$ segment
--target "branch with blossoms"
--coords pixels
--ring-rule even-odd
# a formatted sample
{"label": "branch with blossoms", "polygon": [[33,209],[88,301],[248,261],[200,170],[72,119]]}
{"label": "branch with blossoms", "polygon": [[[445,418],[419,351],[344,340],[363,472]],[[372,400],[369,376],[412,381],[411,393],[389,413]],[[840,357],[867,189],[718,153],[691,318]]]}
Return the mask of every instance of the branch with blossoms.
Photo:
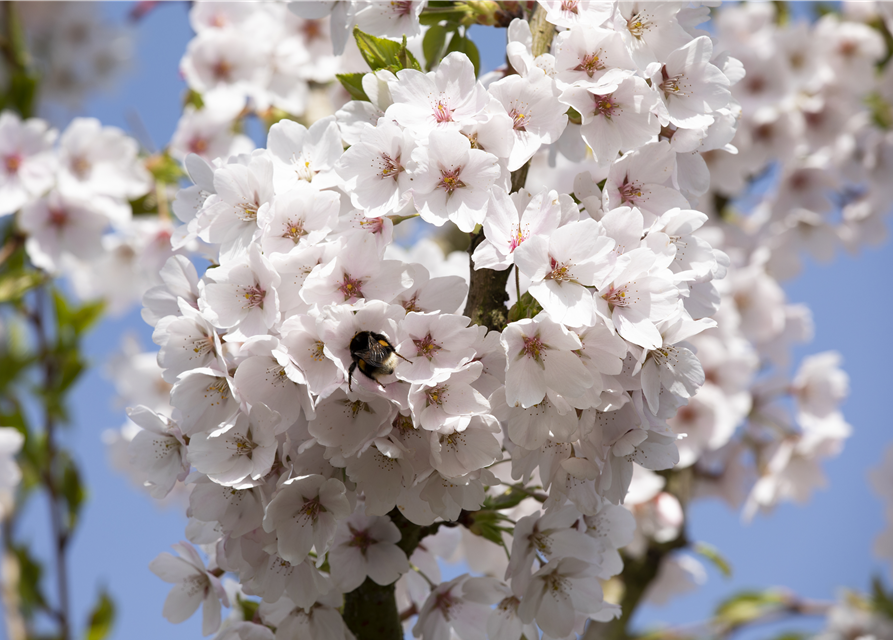
{"label": "branch with blossoms", "polygon": [[[791,339],[806,336],[803,309],[785,304],[767,259],[728,211],[710,221],[711,202],[735,203],[733,191],[711,192],[713,164],[747,146],[737,139],[742,64],[695,27],[707,14],[673,5],[544,2],[533,5],[468,3],[334,6],[292,6],[296,16],[266,9],[250,17],[228,9],[195,9],[198,32],[182,65],[207,114],[232,103],[231,113],[255,112],[271,123],[266,150],[185,158],[195,186],[180,193],[173,207],[183,224],[174,246],[201,245],[213,264],[201,277],[182,259],[166,267],[165,285],[147,295],[145,317],[154,325],[164,377],[172,384],[171,411],[157,417],[139,409],[143,440],[134,452],[150,486],[169,489],[192,466],[189,537],[209,554],[207,568],[185,549],[154,567],[175,586],[164,614],[178,621],[205,603],[205,633],[214,630],[222,571],[238,577],[241,594],[262,600],[237,614],[221,634],[286,636],[304,630],[315,637],[397,638],[408,624],[416,636],[563,637],[586,631],[587,637],[629,638],[629,621],[641,602],[684,585],[685,512],[689,502],[709,491],[747,492],[740,466],[744,449],[756,451],[760,475],[745,509],[749,515],[790,495],[785,474],[807,459],[831,453],[849,430],[837,409],[847,387],[834,355],[816,356],[790,381],[756,377],[761,369],[783,365]],[[291,25],[289,32],[315,36],[307,51],[324,52],[326,30],[337,54],[353,40],[370,71],[337,74],[351,100],[307,127],[275,114],[300,107],[300,81],[283,86],[231,54],[240,24],[259,25],[272,16]],[[470,237],[468,283],[405,259],[391,244],[396,225],[417,217],[436,228],[454,226]],[[463,30],[473,21],[507,26],[507,69],[476,81],[476,50]],[[463,576],[441,584],[431,554],[463,528],[463,549],[491,549],[481,577]],[[149,444],[170,451],[164,471],[148,464]],[[205,587],[186,604],[175,573]],[[784,396],[798,401],[797,425],[778,408]],[[276,37],[250,55],[279,60]],[[203,152],[208,146],[195,128],[188,147]],[[599,585],[613,577],[614,597],[606,600]],[[408,40],[421,35],[421,51]]]}

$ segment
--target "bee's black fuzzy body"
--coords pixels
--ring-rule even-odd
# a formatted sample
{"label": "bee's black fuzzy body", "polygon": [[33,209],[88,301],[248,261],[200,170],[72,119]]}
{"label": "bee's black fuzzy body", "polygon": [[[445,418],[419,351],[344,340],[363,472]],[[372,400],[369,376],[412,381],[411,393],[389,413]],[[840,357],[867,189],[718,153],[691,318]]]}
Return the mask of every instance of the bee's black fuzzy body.
{"label": "bee's black fuzzy body", "polygon": [[348,386],[352,391],[352,380],[353,372],[357,369],[367,377],[381,384],[378,378],[393,374],[398,358],[407,359],[397,353],[387,337],[381,334],[369,331],[361,331],[354,336],[350,343],[350,353],[353,361],[348,370]]}

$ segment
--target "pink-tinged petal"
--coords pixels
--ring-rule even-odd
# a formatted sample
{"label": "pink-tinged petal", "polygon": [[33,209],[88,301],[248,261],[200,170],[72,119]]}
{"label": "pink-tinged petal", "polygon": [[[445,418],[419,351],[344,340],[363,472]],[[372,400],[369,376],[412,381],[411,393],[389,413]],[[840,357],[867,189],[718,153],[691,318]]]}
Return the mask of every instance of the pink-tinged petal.
{"label": "pink-tinged petal", "polygon": [[630,307],[624,308],[615,308],[613,312],[613,320],[619,334],[628,341],[650,350],[658,349],[663,344],[663,339],[653,322],[637,310]]}
{"label": "pink-tinged petal", "polygon": [[196,574],[196,582],[182,582],[174,586],[167,596],[163,608],[162,614],[171,623],[178,624],[190,618],[202,603],[206,591],[198,581],[200,579],[208,582],[207,577]]}
{"label": "pink-tinged petal", "polygon": [[657,415],[659,404],[659,397],[661,386],[660,376],[657,365],[652,359],[647,359],[642,368],[641,375],[642,389],[649,408],[652,413]]}
{"label": "pink-tinged petal", "polygon": [[219,629],[221,622],[221,603],[217,596],[212,590],[203,601],[203,611],[202,634],[206,636],[213,634]]}
{"label": "pink-tinged petal", "polygon": [[531,236],[513,251],[514,262],[520,271],[535,281],[541,281],[550,270],[549,239],[544,236]]}
{"label": "pink-tinged petal", "polygon": [[401,575],[409,570],[409,563],[404,552],[394,544],[373,544],[367,551],[368,565],[367,569],[369,578],[380,585],[387,585],[397,580]]}
{"label": "pink-tinged petal", "polygon": [[550,351],[545,360],[545,370],[549,387],[557,392],[570,398],[577,397],[593,385],[593,378],[591,373],[586,369],[577,355],[568,351]]}
{"label": "pink-tinged petal", "polygon": [[523,356],[513,361],[513,354],[509,354],[509,360],[510,364],[506,372],[506,403],[511,407],[515,406],[530,407],[542,401],[545,396],[546,389],[545,368],[531,357]]}

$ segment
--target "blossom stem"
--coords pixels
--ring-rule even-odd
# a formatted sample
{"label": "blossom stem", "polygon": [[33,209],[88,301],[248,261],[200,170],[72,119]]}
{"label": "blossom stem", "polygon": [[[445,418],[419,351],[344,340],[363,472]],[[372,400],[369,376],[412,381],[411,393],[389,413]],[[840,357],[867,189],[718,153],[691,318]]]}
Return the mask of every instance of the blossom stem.
{"label": "blossom stem", "polygon": [[[56,574],[58,603],[55,615],[59,624],[59,639],[67,640],[71,639],[70,622],[70,602],[68,586],[67,561],[66,555],[71,532],[62,519],[63,498],[54,472],[60,464],[55,439],[57,423],[53,412],[48,405],[45,412],[44,433],[45,463],[41,475],[41,479],[48,493],[51,525],[55,548]],[[50,397],[58,384],[58,364],[51,345],[47,327],[46,290],[42,287],[36,290],[36,304],[29,314],[37,339],[37,348],[42,363],[44,392]]]}

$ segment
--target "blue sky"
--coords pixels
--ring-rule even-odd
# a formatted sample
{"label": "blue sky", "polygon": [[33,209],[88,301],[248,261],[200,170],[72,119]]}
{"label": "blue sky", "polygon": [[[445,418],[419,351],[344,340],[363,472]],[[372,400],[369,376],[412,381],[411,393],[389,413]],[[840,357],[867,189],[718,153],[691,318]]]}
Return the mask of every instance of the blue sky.
{"label": "blue sky", "polygon": [[[887,399],[893,376],[886,367],[885,348],[891,332],[893,249],[888,241],[855,257],[841,254],[830,266],[808,262],[804,274],[784,287],[791,302],[808,303],[814,314],[816,333],[813,343],[796,351],[798,359],[808,354],[833,349],[842,353],[852,392],[843,410],[854,431],[841,456],[824,465],[830,486],[817,492],[806,506],[782,504],[771,517],[758,516],[750,525],[742,524],[739,516],[718,503],[696,503],[690,514],[690,539],[714,544],[733,566],[734,576],[728,581],[708,567],[708,585],[661,608],[645,608],[637,619],[645,623],[661,621],[677,624],[704,619],[721,599],[740,589],[783,585],[808,598],[832,599],[840,586],[866,590],[871,576],[878,572],[890,582],[890,568],[871,555],[872,541],[885,528],[881,502],[872,494],[865,477],[868,469],[879,464],[884,448],[893,441]],[[124,421],[124,411],[112,406],[113,387],[94,366],[75,393],[75,426],[64,435],[77,457],[91,494],[71,550],[72,602],[80,629],[100,585],[108,588],[116,602],[119,615],[112,638],[134,640],[201,638],[199,615],[180,625],[170,625],[160,613],[170,586],[153,575],[146,566],[159,553],[184,537],[185,518],[179,505],[163,509],[109,467],[100,437],[105,429],[118,427]],[[129,72],[111,95],[96,96],[79,115],[90,115],[129,131],[133,112],[140,116],[156,148],[162,148],[175,129],[185,85],[178,75],[178,62],[191,35],[185,3],[162,3],[136,28],[136,53]],[[87,338],[86,353],[97,366],[118,350],[124,334],[136,334],[146,350],[152,348],[151,332],[135,310],[123,318],[107,320]],[[39,547],[46,550],[46,505],[35,501],[21,534],[33,537]],[[102,8],[113,20],[121,21],[132,6],[128,3],[108,3]],[[482,48],[486,68],[501,61],[500,44]],[[737,637],[745,639],[771,637],[765,628]],[[807,625],[781,625],[785,628],[803,628]]]}

